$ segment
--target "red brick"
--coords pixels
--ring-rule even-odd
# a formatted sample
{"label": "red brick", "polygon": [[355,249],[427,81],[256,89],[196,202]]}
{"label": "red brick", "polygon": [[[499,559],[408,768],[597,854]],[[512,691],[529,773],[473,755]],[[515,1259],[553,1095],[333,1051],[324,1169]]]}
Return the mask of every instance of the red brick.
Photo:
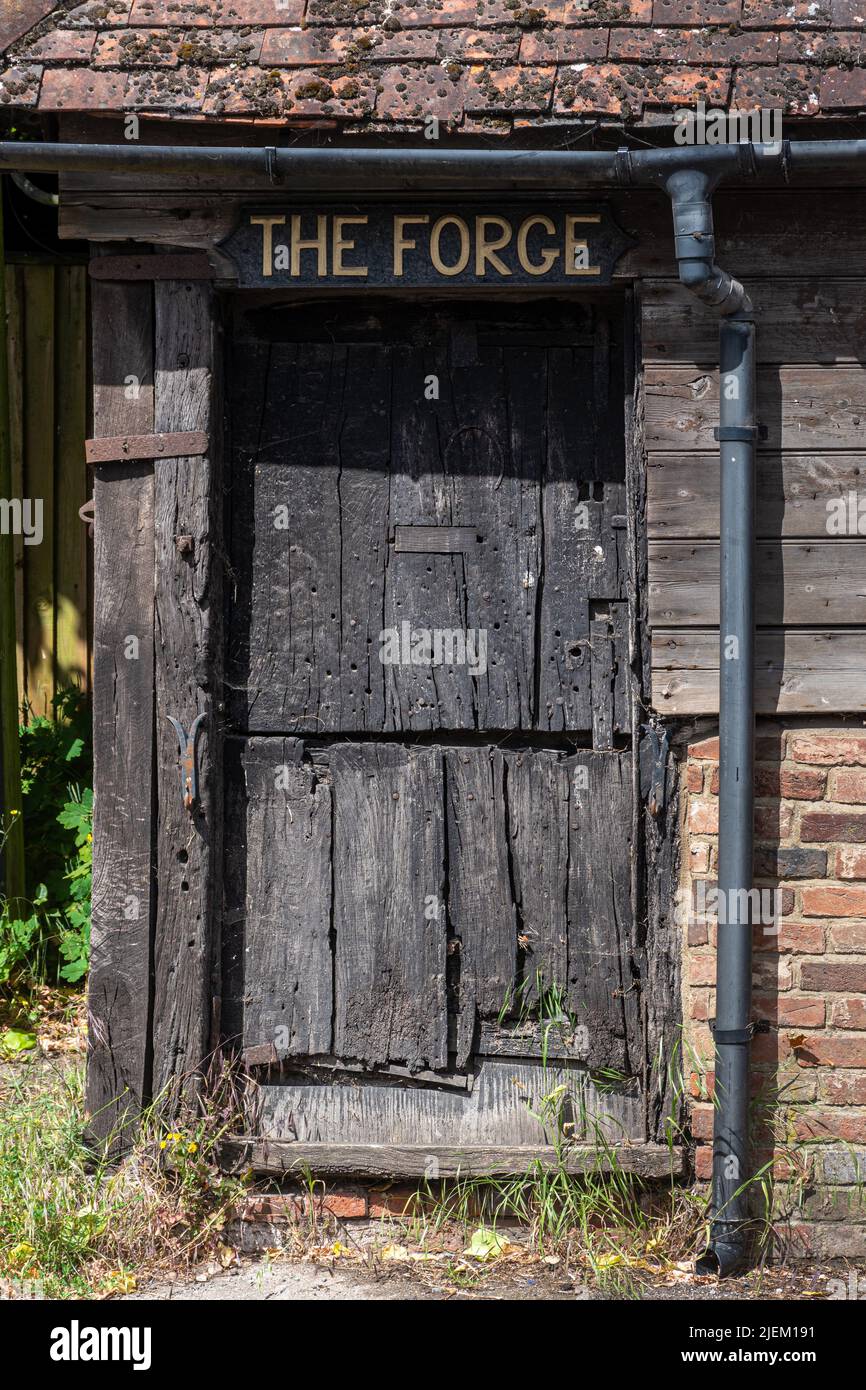
{"label": "red brick", "polygon": [[712,1178],[713,1162],[713,1153],[711,1145],[700,1145],[695,1152],[695,1174],[696,1178],[703,1181],[707,1181]]}
{"label": "red brick", "polygon": [[823,885],[819,887],[806,887],[802,889],[802,910],[805,916],[845,917],[866,915],[866,887]]}
{"label": "red brick", "polygon": [[294,1220],[314,1214],[317,1218],[327,1215],[340,1219],[355,1219],[368,1217],[368,1204],[366,1194],[356,1191],[334,1191],[311,1197],[306,1194],[272,1194],[247,1198],[241,1208],[244,1219],[264,1222]]}
{"label": "red brick", "polygon": [[603,59],[608,55],[608,41],[609,31],[605,29],[558,29],[550,31],[536,30],[524,33],[520,45],[520,61],[524,63],[575,63]]}
{"label": "red brick", "polygon": [[[833,774],[832,788],[829,799],[840,802],[866,805],[866,770],[841,769]],[[866,73],[863,80],[866,82]]]}
{"label": "red brick", "polygon": [[790,837],[793,825],[793,812],[791,807],[781,803],[756,807],[754,818],[755,835],[759,841],[774,841]]}
{"label": "red brick", "polygon": [[129,78],[122,73],[92,71],[86,68],[76,69],[46,69],[43,80],[39,103],[41,110],[90,111],[102,109],[116,111],[125,108]]}
{"label": "red brick", "polygon": [[858,1114],[837,1108],[810,1107],[807,1111],[800,1111],[794,1118],[794,1126],[797,1137],[803,1141],[823,1140],[854,1144],[859,1144],[866,1140],[866,1114]]}
{"label": "red brick", "polygon": [[829,933],[831,951],[843,953],[866,953],[866,922],[860,920],[847,922],[832,926]]}
{"label": "red brick", "polygon": [[778,1027],[823,1028],[826,1018],[826,1006],[824,1000],[790,994],[779,997],[757,994],[754,998],[754,1008],[763,1018],[770,1018]]}
{"label": "red brick", "polygon": [[866,842],[866,813],[846,812],[821,812],[809,810],[803,812],[801,824],[801,841],[805,843],[826,842],[838,842],[861,843]]}
{"label": "red brick", "polygon": [[22,56],[30,60],[58,62],[86,62],[90,59],[97,37],[96,30],[83,30],[57,29],[29,43],[20,51]]}
{"label": "red brick", "polygon": [[836,734],[799,735],[791,738],[790,756],[794,761],[813,764],[830,765],[866,765],[866,735]]}
{"label": "red brick", "polygon": [[866,1071],[861,1074],[853,1073],[831,1073],[821,1078],[822,1095],[828,1103],[841,1106],[846,1105],[859,1105],[866,1106]]}
{"label": "red brick", "polygon": [[866,997],[860,996],[855,996],[834,1001],[832,1006],[831,1023],[834,1028],[866,1031]]}
{"label": "red brick", "polygon": [[686,776],[686,784],[689,791],[695,793],[699,793],[703,790],[704,778],[704,769],[699,763],[689,763],[687,767]]}
{"label": "red brick", "polygon": [[687,939],[689,947],[696,947],[708,943],[708,924],[705,922],[689,922],[687,930]]}
{"label": "red brick", "polygon": [[[775,798],[820,800],[824,794],[826,781],[826,774],[812,768],[781,767],[767,767],[759,764],[755,771],[755,795],[764,798]],[[711,782],[711,793],[717,795],[719,791],[720,776],[718,767],[713,770]]]}
{"label": "red brick", "polygon": [[714,1107],[710,1105],[694,1105],[691,1111],[691,1132],[693,1137],[697,1139],[712,1140],[714,1121]]}
{"label": "red brick", "polygon": [[711,737],[688,746],[688,757],[703,760],[717,761],[719,757],[719,737]]}
{"label": "red brick", "polygon": [[714,985],[716,976],[716,964],[714,955],[703,955],[693,954],[689,960],[689,979],[692,985],[699,986]]}
{"label": "red brick", "polygon": [[691,872],[697,874],[705,873],[709,870],[710,856],[710,845],[706,843],[692,843],[689,849],[690,860],[689,865]]}
{"label": "red brick", "polygon": [[785,952],[793,954],[822,954],[825,947],[825,931],[823,926],[815,922],[783,921],[777,934],[765,933],[761,927],[755,927],[754,944],[757,950]]}
{"label": "red brick", "polygon": [[689,827],[692,832],[703,834],[718,832],[719,820],[719,811],[718,804],[707,800],[692,800],[689,809]]}
{"label": "red brick", "polygon": [[866,1038],[829,1038],[819,1033],[809,1035],[808,1040],[804,1047],[796,1051],[796,1058],[801,1066],[828,1066],[840,1068],[863,1069],[866,1065]]}
{"label": "red brick", "polygon": [[518,67],[494,68],[480,64],[470,67],[465,92],[465,108],[467,112],[489,111],[493,112],[530,111],[546,111],[550,106],[556,69],[552,67]]}
{"label": "red brick", "polygon": [[697,1022],[707,1022],[713,1015],[713,990],[694,989],[691,994],[689,1013],[691,1018]]}
{"label": "red brick", "polygon": [[807,990],[838,992],[866,992],[866,963],[850,962],[823,962],[807,961],[801,965],[801,987]]}

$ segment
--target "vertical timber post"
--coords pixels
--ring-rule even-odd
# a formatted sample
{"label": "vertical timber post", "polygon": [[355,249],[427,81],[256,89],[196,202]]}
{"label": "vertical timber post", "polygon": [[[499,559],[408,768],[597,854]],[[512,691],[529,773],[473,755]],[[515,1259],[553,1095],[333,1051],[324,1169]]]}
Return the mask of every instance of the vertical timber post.
{"label": "vertical timber post", "polygon": [[[221,785],[219,676],[222,651],[221,517],[219,465],[219,368],[217,358],[216,298],[209,283],[168,281],[156,283],[156,432],[203,431],[209,435],[211,451],[205,457],[158,459],[155,464],[156,625],[156,725],[158,797],[158,898],[155,942],[154,1095],[182,1079],[191,1083],[215,1042],[213,974],[218,951],[217,928],[221,890]],[[204,715],[198,746],[198,795],[192,808],[184,805],[173,717],[188,734],[199,715]]]}
{"label": "vertical timber post", "polygon": [[[92,1136],[121,1146],[124,1119],[133,1117],[148,1095],[153,895],[153,741],[154,492],[152,463],[132,461],[98,466],[94,477],[94,836],[87,1101]],[[153,433],[153,293],[149,285],[92,281],[93,426],[95,436]]]}
{"label": "vertical timber post", "polygon": [[[11,527],[8,534],[0,534],[0,793],[0,865],[4,873],[0,877],[0,895],[12,900],[24,898],[25,886],[20,755],[18,736],[18,693],[16,647],[15,584],[15,540]],[[6,317],[6,273],[3,222],[3,180],[0,176],[0,498],[12,499],[12,477],[11,436]]]}

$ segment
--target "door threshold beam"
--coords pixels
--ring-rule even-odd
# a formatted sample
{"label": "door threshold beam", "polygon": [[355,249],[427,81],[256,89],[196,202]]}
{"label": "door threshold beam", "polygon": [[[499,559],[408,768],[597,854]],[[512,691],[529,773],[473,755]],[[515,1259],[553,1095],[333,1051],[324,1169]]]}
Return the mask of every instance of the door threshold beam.
{"label": "door threshold beam", "polygon": [[309,1172],[316,1178],[353,1177],[392,1179],[515,1177],[526,1175],[539,1164],[548,1169],[575,1175],[622,1171],[648,1178],[665,1179],[685,1173],[685,1149],[658,1144],[573,1145],[559,1153],[551,1146],[518,1146],[462,1145],[458,1146],[312,1143],[244,1136],[224,1140],[220,1148],[220,1166],[229,1171],[251,1168],[255,1173],[287,1178]]}

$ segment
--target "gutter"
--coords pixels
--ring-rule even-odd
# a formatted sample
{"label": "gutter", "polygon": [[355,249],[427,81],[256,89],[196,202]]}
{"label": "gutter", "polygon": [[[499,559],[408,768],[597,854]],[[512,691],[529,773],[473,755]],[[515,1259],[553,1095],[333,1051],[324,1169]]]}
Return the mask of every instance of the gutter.
{"label": "gutter", "polygon": [[278,186],[290,191],[528,190],[572,192],[582,187],[658,187],[671,199],[677,262],[682,285],[720,315],[720,422],[718,432],[721,468],[720,580],[720,790],[719,887],[727,918],[718,931],[712,1220],[709,1245],[697,1268],[726,1276],[748,1263],[749,1099],[752,948],[754,697],[754,548],[756,419],[755,408],[755,321],[746,288],[716,263],[712,211],[712,193],[726,178],[759,181],[763,175],[782,175],[787,180],[814,173],[866,174],[866,139],[604,151],[542,151],[276,147],[272,148],[0,143],[0,170],[145,174],[152,173],[244,179],[246,186]]}

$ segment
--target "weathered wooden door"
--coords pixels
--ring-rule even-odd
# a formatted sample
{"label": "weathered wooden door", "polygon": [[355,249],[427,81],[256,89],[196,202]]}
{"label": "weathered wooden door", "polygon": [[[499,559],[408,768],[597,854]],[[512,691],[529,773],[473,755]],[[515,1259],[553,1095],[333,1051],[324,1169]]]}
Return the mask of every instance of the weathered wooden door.
{"label": "weathered wooden door", "polygon": [[530,1111],[565,1077],[570,1132],[645,1137],[640,1081],[644,1060],[634,886],[636,817],[630,714],[628,556],[623,420],[624,355],[621,301],[406,305],[358,300],[306,308],[249,298],[234,302],[228,379],[230,564],[226,696],[228,722],[223,1021],[265,1083],[264,1133],[285,1139],[341,1143],[532,1144],[546,1137]]}

